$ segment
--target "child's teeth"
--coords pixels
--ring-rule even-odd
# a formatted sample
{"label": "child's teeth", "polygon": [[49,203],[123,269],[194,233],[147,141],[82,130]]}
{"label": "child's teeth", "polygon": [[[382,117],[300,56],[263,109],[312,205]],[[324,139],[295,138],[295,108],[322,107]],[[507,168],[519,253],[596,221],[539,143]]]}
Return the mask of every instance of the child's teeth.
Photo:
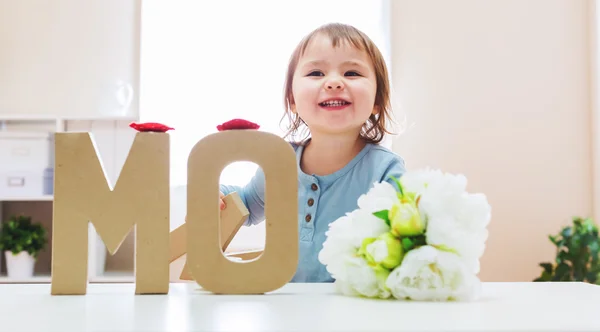
{"label": "child's teeth", "polygon": [[343,101],[332,101],[328,102],[325,102],[324,105],[329,106],[341,106],[345,104],[345,102]]}

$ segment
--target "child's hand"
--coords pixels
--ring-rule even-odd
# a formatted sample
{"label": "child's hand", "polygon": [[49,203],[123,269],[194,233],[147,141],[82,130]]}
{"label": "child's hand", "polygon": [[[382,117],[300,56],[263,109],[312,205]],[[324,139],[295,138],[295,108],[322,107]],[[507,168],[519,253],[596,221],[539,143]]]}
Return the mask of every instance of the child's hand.
{"label": "child's hand", "polygon": [[219,199],[220,209],[222,210],[226,207],[225,204],[224,200],[223,202],[224,195],[221,191],[219,195]]}

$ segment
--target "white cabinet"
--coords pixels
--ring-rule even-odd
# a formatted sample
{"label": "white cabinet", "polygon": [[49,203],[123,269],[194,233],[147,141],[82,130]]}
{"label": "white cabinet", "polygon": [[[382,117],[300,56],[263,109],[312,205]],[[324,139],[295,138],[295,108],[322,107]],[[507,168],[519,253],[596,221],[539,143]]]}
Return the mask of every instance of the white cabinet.
{"label": "white cabinet", "polygon": [[[19,197],[38,197],[52,194],[51,187],[45,186],[51,178],[52,174],[48,174],[47,169],[51,167],[50,163],[51,159],[50,154],[52,150],[50,145],[51,141],[48,133],[26,132],[0,132],[0,197],[13,199]],[[50,179],[45,178],[50,175]]]}

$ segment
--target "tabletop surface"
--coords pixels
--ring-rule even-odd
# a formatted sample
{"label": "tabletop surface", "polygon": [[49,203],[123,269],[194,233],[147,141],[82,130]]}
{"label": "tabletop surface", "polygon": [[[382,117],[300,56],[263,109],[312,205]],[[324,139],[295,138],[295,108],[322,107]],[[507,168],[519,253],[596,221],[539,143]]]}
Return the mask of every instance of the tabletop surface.
{"label": "tabletop surface", "polygon": [[0,331],[59,331],[63,332],[98,331],[276,331],[535,331],[600,331],[600,286],[582,283],[532,283],[483,283],[483,297],[479,301],[470,303],[452,302],[444,303],[362,299],[335,294],[332,284],[288,284],[276,291],[263,295],[213,295],[202,290],[194,283],[172,283],[168,295],[134,295],[135,284],[89,284],[87,296],[51,296],[49,284],[0,284]]}

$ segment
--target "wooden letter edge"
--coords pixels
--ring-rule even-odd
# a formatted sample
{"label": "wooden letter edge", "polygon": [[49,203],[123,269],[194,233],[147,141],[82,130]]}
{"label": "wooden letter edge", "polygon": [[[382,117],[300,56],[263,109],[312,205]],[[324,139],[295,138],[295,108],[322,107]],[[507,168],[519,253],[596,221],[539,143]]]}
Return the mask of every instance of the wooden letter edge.
{"label": "wooden letter edge", "polygon": [[[226,205],[225,209],[221,211],[221,235],[222,251],[225,252],[231,241],[243,225],[245,219],[249,216],[249,212],[237,193],[233,192],[225,196],[223,199]],[[187,250],[187,228],[185,223],[170,233],[170,256],[169,263],[173,262],[185,254]],[[181,274],[180,279],[185,280],[193,280],[186,263],[183,267]],[[250,257],[253,255],[246,253],[242,253],[243,257]]]}

